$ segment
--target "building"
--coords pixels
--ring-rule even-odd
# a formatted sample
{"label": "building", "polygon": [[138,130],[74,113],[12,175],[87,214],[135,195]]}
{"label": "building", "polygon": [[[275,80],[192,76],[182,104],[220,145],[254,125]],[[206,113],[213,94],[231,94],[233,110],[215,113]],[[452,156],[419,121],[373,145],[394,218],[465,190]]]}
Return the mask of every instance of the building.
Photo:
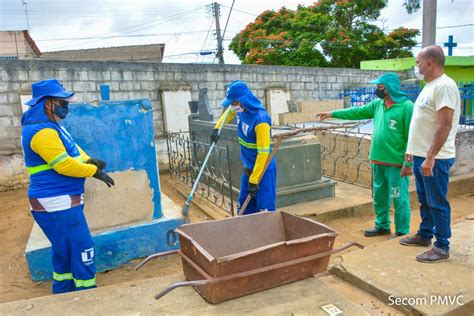
{"label": "building", "polygon": [[165,44],[150,44],[148,45],[138,45],[114,47],[107,47],[87,49],[69,50],[45,52],[41,53],[41,59],[54,60],[85,61],[120,61],[133,62],[156,63],[161,63],[164,55]]}
{"label": "building", "polygon": [[20,30],[18,31],[0,31],[0,59],[33,59],[40,58],[41,54],[40,50],[36,45],[34,41],[30,36],[27,30]]}
{"label": "building", "polygon": [[[445,73],[457,82],[469,82],[474,81],[474,56],[446,56],[445,65]],[[411,57],[407,58],[402,58],[378,60],[362,61],[360,69],[371,70],[394,71],[408,71],[407,73],[409,77],[415,77],[412,70],[415,65],[415,57]]]}

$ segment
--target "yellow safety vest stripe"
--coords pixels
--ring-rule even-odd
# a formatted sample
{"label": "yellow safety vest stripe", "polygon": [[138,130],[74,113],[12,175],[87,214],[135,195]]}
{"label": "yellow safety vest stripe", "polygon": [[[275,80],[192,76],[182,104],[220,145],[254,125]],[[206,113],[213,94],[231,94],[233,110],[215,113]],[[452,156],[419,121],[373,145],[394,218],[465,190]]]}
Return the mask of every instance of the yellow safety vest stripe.
{"label": "yellow safety vest stripe", "polygon": [[54,280],[59,281],[72,280],[73,278],[73,277],[72,273],[65,273],[61,274],[54,272],[53,273],[53,278]]}
{"label": "yellow safety vest stripe", "polygon": [[[32,167],[27,167],[27,169],[30,175],[32,175],[42,171],[49,170],[60,163],[66,161],[69,156],[67,153],[63,153],[59,155],[54,159],[52,161],[50,164],[45,164]],[[82,156],[78,156],[74,157],[70,157],[81,162],[85,162]],[[64,157],[62,156],[65,155]]]}
{"label": "yellow safety vest stripe", "polygon": [[94,278],[86,280],[84,280],[74,279],[75,286],[78,287],[91,287],[96,285],[96,277],[94,277]]}

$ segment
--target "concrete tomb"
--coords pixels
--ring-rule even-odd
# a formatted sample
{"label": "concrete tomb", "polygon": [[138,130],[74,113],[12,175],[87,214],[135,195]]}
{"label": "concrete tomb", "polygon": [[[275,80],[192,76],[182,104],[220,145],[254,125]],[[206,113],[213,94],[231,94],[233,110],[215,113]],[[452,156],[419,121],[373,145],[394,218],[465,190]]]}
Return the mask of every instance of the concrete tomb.
{"label": "concrete tomb", "polygon": [[[277,161],[277,207],[282,207],[302,202],[331,197],[335,196],[335,181],[322,176],[321,169],[321,145],[317,137],[313,135],[306,134],[285,140],[282,144],[275,156]],[[228,146],[230,154],[232,191],[237,199],[240,186],[240,180],[242,172],[242,164],[240,158],[240,146],[238,141],[236,120],[234,119],[222,129],[218,145],[224,147]],[[199,141],[209,143],[209,136],[214,128],[215,122],[210,119],[206,121],[200,119],[200,114],[191,114],[189,117],[189,130],[193,139]],[[272,133],[288,132],[290,128],[278,126],[272,128]],[[218,165],[212,166],[213,161],[210,159],[211,168],[216,169],[221,168]],[[198,102],[205,102],[201,98]]]}
{"label": "concrete tomb", "polygon": [[[107,161],[106,171],[115,181],[116,185],[110,189],[101,181],[91,178],[86,179],[86,187],[84,211],[94,240],[97,271],[105,271],[124,265],[133,259],[176,248],[167,244],[167,233],[183,223],[180,207],[176,205],[166,196],[161,194],[154,138],[152,107],[150,100],[109,101],[100,101],[95,105],[87,103],[70,103],[69,116],[62,122],[74,139],[89,155]],[[52,279],[51,247],[49,242],[35,222],[26,249],[26,257],[32,278],[36,281]]]}

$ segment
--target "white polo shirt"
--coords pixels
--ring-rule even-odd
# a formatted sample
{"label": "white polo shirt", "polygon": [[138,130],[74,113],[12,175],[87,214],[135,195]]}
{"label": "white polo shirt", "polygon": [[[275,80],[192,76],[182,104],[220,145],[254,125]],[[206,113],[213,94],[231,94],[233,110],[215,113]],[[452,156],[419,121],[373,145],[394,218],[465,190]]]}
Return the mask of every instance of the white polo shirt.
{"label": "white polo shirt", "polygon": [[443,73],[442,76],[426,84],[416,100],[411,121],[406,153],[409,154],[426,158],[427,153],[433,142],[433,138],[437,127],[437,111],[444,107],[448,107],[454,109],[452,127],[448,137],[435,159],[447,159],[455,157],[455,139],[457,131],[459,127],[460,109],[461,102],[459,90],[455,81]]}

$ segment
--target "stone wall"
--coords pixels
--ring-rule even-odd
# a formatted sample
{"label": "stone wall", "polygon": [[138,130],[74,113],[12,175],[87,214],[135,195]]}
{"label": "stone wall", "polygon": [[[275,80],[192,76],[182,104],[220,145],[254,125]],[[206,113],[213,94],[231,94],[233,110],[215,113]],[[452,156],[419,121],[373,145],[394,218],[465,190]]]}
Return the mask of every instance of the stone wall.
{"label": "stone wall", "polygon": [[456,159],[455,163],[450,171],[452,175],[459,175],[474,172],[474,128],[468,129],[460,129],[456,136]]}
{"label": "stone wall", "polygon": [[0,169],[9,168],[1,173],[0,184],[9,182],[9,187],[15,187],[19,182],[10,180],[18,176],[17,168],[10,168],[12,158],[16,161],[21,153],[20,136],[21,131],[20,118],[22,114],[20,96],[31,94],[31,82],[48,78],[58,78],[63,84],[65,88],[75,91],[79,101],[91,102],[100,98],[100,84],[109,84],[111,100],[120,100],[147,98],[151,100],[154,108],[154,120],[155,136],[160,137],[164,135],[163,113],[160,92],[172,87],[189,87],[193,101],[197,100],[199,88],[207,88],[209,101],[217,117],[219,113],[218,105],[225,93],[225,85],[236,79],[244,80],[264,103],[267,89],[281,88],[289,92],[292,102],[307,100],[332,99],[339,98],[339,93],[345,85],[365,83],[377,77],[382,72],[352,69],[241,65],[162,64],[117,62],[55,61],[41,60],[0,60],[0,158]]}

